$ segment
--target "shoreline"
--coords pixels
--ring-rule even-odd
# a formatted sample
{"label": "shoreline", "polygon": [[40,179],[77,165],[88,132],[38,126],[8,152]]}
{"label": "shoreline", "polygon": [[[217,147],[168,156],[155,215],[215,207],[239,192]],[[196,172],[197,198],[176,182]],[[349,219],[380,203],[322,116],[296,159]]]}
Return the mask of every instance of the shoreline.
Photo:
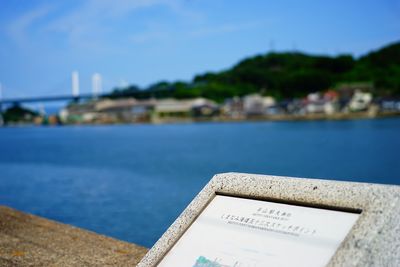
{"label": "shoreline", "polygon": [[93,126],[110,125],[108,126],[117,125],[153,125],[174,124],[197,123],[204,123],[211,122],[215,123],[238,122],[291,122],[314,121],[341,121],[354,120],[375,119],[396,118],[400,117],[400,112],[382,112],[374,114],[367,112],[360,112],[356,113],[338,113],[329,115],[325,114],[313,114],[299,115],[287,114],[263,116],[259,116],[239,117],[235,118],[222,116],[206,118],[180,118],[172,117],[154,120],[155,121],[132,121],[100,122],[91,122],[56,124],[40,124],[20,122],[21,123],[11,123],[0,125],[0,128],[5,127],[15,127],[46,126],[50,127],[75,126]]}

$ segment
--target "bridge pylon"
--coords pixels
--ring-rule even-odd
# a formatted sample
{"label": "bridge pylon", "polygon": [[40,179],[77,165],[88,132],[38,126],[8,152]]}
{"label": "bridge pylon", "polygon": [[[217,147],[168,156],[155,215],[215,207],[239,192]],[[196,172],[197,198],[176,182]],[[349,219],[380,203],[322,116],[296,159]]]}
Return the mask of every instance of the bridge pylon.
{"label": "bridge pylon", "polygon": [[94,73],[92,77],[92,93],[94,98],[96,99],[102,92],[102,78],[100,74],[98,73]]}
{"label": "bridge pylon", "polygon": [[72,96],[76,98],[79,98],[79,75],[78,71],[73,71],[72,74]]}

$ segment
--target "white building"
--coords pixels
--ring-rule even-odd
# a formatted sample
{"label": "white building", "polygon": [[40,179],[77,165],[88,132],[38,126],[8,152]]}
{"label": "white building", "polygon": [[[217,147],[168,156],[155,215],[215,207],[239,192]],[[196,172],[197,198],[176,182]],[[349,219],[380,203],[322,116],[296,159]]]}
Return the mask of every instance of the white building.
{"label": "white building", "polygon": [[154,110],[156,114],[160,116],[173,117],[178,116],[176,117],[181,117],[190,116],[194,109],[202,109],[203,107],[207,107],[211,109],[218,106],[212,101],[204,98],[200,98],[180,100],[169,98],[165,99],[157,100],[155,106]]}
{"label": "white building", "polygon": [[271,107],[275,105],[275,100],[273,97],[269,96],[262,96],[259,94],[252,94],[244,96],[243,101],[243,109],[245,114],[248,115],[264,115],[269,107]]}
{"label": "white building", "polygon": [[365,110],[368,108],[372,101],[372,94],[370,93],[364,92],[357,90],[353,95],[349,103],[349,109],[352,111],[360,111]]}

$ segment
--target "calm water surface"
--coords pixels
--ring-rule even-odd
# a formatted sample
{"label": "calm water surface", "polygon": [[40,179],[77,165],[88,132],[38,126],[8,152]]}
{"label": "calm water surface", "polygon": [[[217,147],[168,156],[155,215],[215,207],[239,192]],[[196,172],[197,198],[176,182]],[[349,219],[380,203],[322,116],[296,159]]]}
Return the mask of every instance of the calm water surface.
{"label": "calm water surface", "polygon": [[42,127],[0,128],[0,205],[6,205],[28,212],[149,247],[153,244],[215,173],[234,171],[256,173],[395,184],[400,184],[400,119],[341,121],[232,123],[219,123],[160,125]]}

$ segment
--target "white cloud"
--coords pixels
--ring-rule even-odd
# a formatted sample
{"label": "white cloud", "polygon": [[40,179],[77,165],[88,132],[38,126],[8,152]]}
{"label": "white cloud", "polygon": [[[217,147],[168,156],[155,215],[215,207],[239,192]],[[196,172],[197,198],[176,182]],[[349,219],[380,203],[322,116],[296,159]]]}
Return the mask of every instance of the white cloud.
{"label": "white cloud", "polygon": [[[95,39],[102,34],[114,30],[109,26],[109,22],[120,19],[138,10],[158,7],[163,6],[167,8],[175,14],[179,16],[189,17],[196,20],[199,16],[183,7],[180,0],[95,0],[89,0],[73,11],[51,22],[46,28],[46,31],[66,33],[71,43],[80,45],[87,44],[91,42],[98,43]],[[146,42],[147,40],[158,39],[166,36],[166,34],[157,29],[150,29],[144,32],[133,35],[126,31],[126,36],[131,36],[131,41],[138,43]]]}
{"label": "white cloud", "polygon": [[[48,34],[61,33],[68,39],[69,43],[75,46],[94,47],[98,44],[101,37],[114,30],[110,25],[110,22],[117,21],[125,17],[138,10],[159,7],[166,7],[169,11],[178,16],[183,17],[189,20],[196,20],[200,18],[200,15],[186,8],[183,0],[88,0],[79,2],[71,9],[66,10],[58,9],[55,3],[51,9],[49,6],[40,6],[34,9],[28,11],[9,23],[6,31],[13,41],[19,44],[29,43],[29,38],[36,38],[35,34]],[[139,44],[148,40],[161,38],[166,35],[158,29],[149,28],[147,31],[134,35],[130,40]],[[38,27],[33,29],[34,24],[41,19],[46,17],[47,21],[43,20],[43,24]],[[50,14],[51,10],[57,12],[56,16],[48,16],[56,14]],[[133,33],[126,32],[127,39]]]}
{"label": "white cloud", "polygon": [[[205,24],[205,17],[196,10],[191,9],[185,0],[83,0],[67,7],[58,3],[54,3],[51,8],[47,6],[41,6],[28,10],[16,19],[11,21],[7,29],[9,35],[14,42],[18,43],[21,47],[25,44],[38,44],[43,42],[44,38],[62,38],[60,43],[73,48],[81,48],[93,51],[102,52],[111,50],[115,51],[115,44],[129,42],[136,44],[142,44],[154,41],[166,40],[173,35],[188,36],[189,29],[195,25]],[[142,27],[131,25],[121,25],[122,21],[137,11],[156,8],[160,7],[179,19],[184,21],[186,30],[180,30],[178,34],[177,29],[167,17],[149,17],[140,21]],[[115,36],[116,32],[121,32],[122,36],[117,41]],[[124,27],[122,33],[120,27]],[[61,39],[52,39],[56,41]]]}
{"label": "white cloud", "polygon": [[17,44],[22,45],[23,45],[26,40],[27,34],[27,32],[35,22],[48,15],[51,10],[51,7],[47,6],[41,6],[26,13],[22,15],[10,23],[7,28],[7,31],[10,36]]}
{"label": "white cloud", "polygon": [[[204,15],[196,10],[192,10],[184,0],[85,0],[70,9],[62,9],[54,4],[52,8],[48,6],[42,6],[29,11],[12,21],[8,28],[9,35],[19,44],[28,43],[29,38],[36,38],[38,33],[42,36],[50,36],[54,34],[59,34],[68,40],[68,45],[88,49],[95,49],[103,51],[116,48],[110,42],[114,43],[115,39],[110,39],[109,34],[118,30],[113,28],[113,22],[119,23],[126,17],[139,10],[164,7],[172,14],[185,21],[185,25],[178,29],[165,18],[149,18],[145,25],[142,29],[133,27],[124,29],[124,34],[120,41],[126,41],[139,44],[170,39],[174,36],[188,38],[199,38],[247,30],[258,27],[264,23],[257,22],[246,22],[218,25],[209,25]],[[43,18],[40,24],[34,24]],[[41,26],[35,28],[32,26]]]}
{"label": "white cloud", "polygon": [[73,11],[48,24],[48,29],[52,30],[61,31],[73,34],[81,28],[89,28],[100,21],[110,19],[121,17],[137,9],[155,6],[163,2],[160,0],[120,0],[116,1],[112,0],[90,0],[78,7]]}

